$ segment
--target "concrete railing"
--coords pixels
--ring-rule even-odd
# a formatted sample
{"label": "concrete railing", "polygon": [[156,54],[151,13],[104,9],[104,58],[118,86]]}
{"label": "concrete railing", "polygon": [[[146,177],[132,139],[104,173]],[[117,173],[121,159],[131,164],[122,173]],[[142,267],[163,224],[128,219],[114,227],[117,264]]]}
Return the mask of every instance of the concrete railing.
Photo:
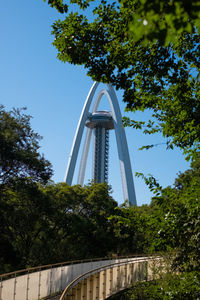
{"label": "concrete railing", "polygon": [[160,262],[160,258],[146,257],[141,258],[136,258],[132,260],[114,263],[91,270],[79,276],[72,281],[65,289],[62,295],[61,294],[60,300],[95,300],[103,300],[116,293],[131,286],[134,282],[139,281],[143,281],[152,280],[154,275],[154,270],[155,262],[158,263]]}
{"label": "concrete railing", "polygon": [[0,275],[0,300],[37,300],[62,291],[76,278],[82,274],[87,272],[90,270],[98,268],[115,263],[127,262],[135,259],[135,257],[131,257],[121,258],[116,259],[106,258],[103,259],[75,261],[50,265],[34,268],[19,271]]}

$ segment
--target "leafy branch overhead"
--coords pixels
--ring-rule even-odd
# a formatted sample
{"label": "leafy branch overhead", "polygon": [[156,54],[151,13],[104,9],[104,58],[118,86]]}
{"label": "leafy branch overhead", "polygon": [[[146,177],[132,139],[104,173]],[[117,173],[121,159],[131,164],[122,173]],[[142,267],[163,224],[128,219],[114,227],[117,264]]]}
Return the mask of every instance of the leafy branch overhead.
{"label": "leafy branch overhead", "polygon": [[161,194],[162,190],[162,186],[160,186],[160,185],[155,178],[155,177],[150,174],[148,174],[148,177],[147,177],[143,175],[145,174],[141,173],[136,172],[136,177],[142,177],[142,178],[145,182],[145,184],[149,187],[150,191],[151,191],[157,196],[159,196]]}
{"label": "leafy branch overhead", "polygon": [[[146,128],[146,133],[152,133],[161,132],[164,137],[170,140],[170,147],[176,146],[181,148],[188,157],[194,157],[199,150],[200,132],[200,124],[199,120],[200,110],[200,83],[199,79],[200,71],[200,44],[199,27],[200,1],[168,1],[127,0],[112,2],[103,0],[93,3],[92,17],[90,5],[92,1],[49,1],[49,4],[57,8],[60,4],[65,12],[64,6],[68,4],[68,13],[63,21],[59,20],[54,23],[52,33],[55,38],[53,44],[58,49],[58,57],[61,61],[84,66],[88,71],[88,75],[98,81],[111,83],[115,88],[124,90],[123,100],[126,104],[126,110],[131,112],[149,110],[151,111],[154,124],[151,128]],[[132,123],[133,127],[140,127],[141,123],[136,124]],[[74,6],[75,2],[79,6]]]}
{"label": "leafy branch overhead", "polygon": [[[158,40],[166,46],[171,42],[175,42],[182,33],[192,33],[195,26],[198,30],[200,26],[200,0],[172,0],[168,1],[162,0],[120,0],[115,2],[125,10],[128,9],[132,19],[130,23],[130,31],[134,40],[138,41],[142,39],[144,44],[150,41],[156,41]],[[48,0],[48,4],[52,7],[54,7],[61,13],[67,13],[69,8],[70,4],[78,4],[80,9],[85,9],[95,0],[72,0],[68,1],[58,0]],[[105,4],[110,1],[103,0],[101,1],[97,1],[97,7],[99,3]]]}
{"label": "leafy branch overhead", "polygon": [[[66,1],[60,0],[48,0],[48,4],[52,7],[56,8],[59,13],[67,13],[69,8],[69,5],[64,2]],[[89,2],[93,1],[95,0],[71,0],[67,2],[72,3],[77,3],[81,9],[84,9],[88,7],[89,6]],[[46,2],[46,0],[42,0],[45,2]]]}
{"label": "leafy branch overhead", "polygon": [[[138,1],[135,1],[137,4],[135,12],[133,15],[133,21],[130,26],[131,32],[135,41],[142,39],[144,44],[150,42],[158,40],[165,46],[172,42],[175,43],[180,36],[186,32],[192,34],[194,31],[194,27],[199,29],[200,23],[200,1],[196,0],[172,0],[168,1],[162,0],[142,0]],[[132,1],[128,1],[131,3]]]}

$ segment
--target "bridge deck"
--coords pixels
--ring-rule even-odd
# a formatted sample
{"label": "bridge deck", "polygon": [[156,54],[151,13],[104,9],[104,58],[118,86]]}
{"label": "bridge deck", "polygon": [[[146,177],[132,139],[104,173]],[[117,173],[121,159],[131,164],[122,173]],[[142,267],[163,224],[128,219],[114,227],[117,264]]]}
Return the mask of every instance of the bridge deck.
{"label": "bridge deck", "polygon": [[[72,295],[75,288],[75,283],[77,283],[77,291],[79,291],[79,285],[83,286],[84,294],[87,286],[88,286],[87,293],[92,293],[92,289],[97,294],[97,289],[107,296],[122,288],[126,287],[134,281],[141,280],[148,280],[151,276],[151,265],[153,266],[155,261],[160,261],[161,258],[143,255],[139,256],[125,257],[110,259],[112,258],[98,259],[94,260],[76,261],[38,267],[0,275],[0,300],[34,300],[38,299],[53,300],[59,300],[62,295],[58,294],[69,286],[72,288]],[[86,299],[94,300],[87,295]],[[100,299],[95,296],[94,299]],[[80,279],[83,283],[79,283]],[[88,281],[87,285],[84,284]]]}

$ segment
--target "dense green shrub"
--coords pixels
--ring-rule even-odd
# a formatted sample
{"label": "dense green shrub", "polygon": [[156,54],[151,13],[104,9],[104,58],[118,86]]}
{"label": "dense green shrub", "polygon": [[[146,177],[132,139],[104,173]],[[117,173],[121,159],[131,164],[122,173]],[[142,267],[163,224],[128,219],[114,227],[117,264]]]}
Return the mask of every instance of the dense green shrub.
{"label": "dense green shrub", "polygon": [[169,274],[159,280],[146,282],[138,282],[133,285],[132,288],[123,292],[123,291],[109,298],[109,300],[184,300],[195,300],[200,299],[200,272],[189,272],[187,273],[183,273],[180,275],[171,275]]}

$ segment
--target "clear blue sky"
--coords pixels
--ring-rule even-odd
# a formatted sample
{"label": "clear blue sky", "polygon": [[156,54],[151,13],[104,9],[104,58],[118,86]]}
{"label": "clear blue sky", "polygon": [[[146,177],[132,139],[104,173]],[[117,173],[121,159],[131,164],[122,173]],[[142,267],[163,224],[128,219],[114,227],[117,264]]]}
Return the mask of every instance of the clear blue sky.
{"label": "clear blue sky", "polygon": [[[54,171],[53,181],[59,182],[63,180],[68,158],[76,128],[85,99],[93,82],[86,74],[84,68],[62,63],[56,58],[57,54],[52,45],[51,26],[54,21],[61,17],[57,12],[41,0],[34,1],[21,0],[15,1],[3,1],[1,5],[0,14],[1,41],[0,48],[0,93],[1,103],[8,109],[27,106],[27,113],[32,115],[32,128],[42,136],[41,147],[41,153],[52,163]],[[150,136],[144,135],[139,131],[127,128],[126,131],[133,173],[137,172],[150,173],[157,178],[162,186],[172,185],[178,172],[186,170],[189,166],[179,150],[165,150],[164,144],[147,151],[138,151],[138,148],[144,145],[164,142],[161,136]],[[123,199],[119,166],[114,134],[111,134],[110,162],[109,179],[113,189],[113,197],[121,204]],[[142,179],[134,178],[138,205],[149,204],[152,196]],[[148,113],[131,116],[136,119],[147,119]],[[91,172],[91,164],[88,163],[86,182],[89,180]],[[117,92],[118,97],[123,115],[124,105],[121,101],[121,93]],[[102,107],[106,108],[106,100]]]}

